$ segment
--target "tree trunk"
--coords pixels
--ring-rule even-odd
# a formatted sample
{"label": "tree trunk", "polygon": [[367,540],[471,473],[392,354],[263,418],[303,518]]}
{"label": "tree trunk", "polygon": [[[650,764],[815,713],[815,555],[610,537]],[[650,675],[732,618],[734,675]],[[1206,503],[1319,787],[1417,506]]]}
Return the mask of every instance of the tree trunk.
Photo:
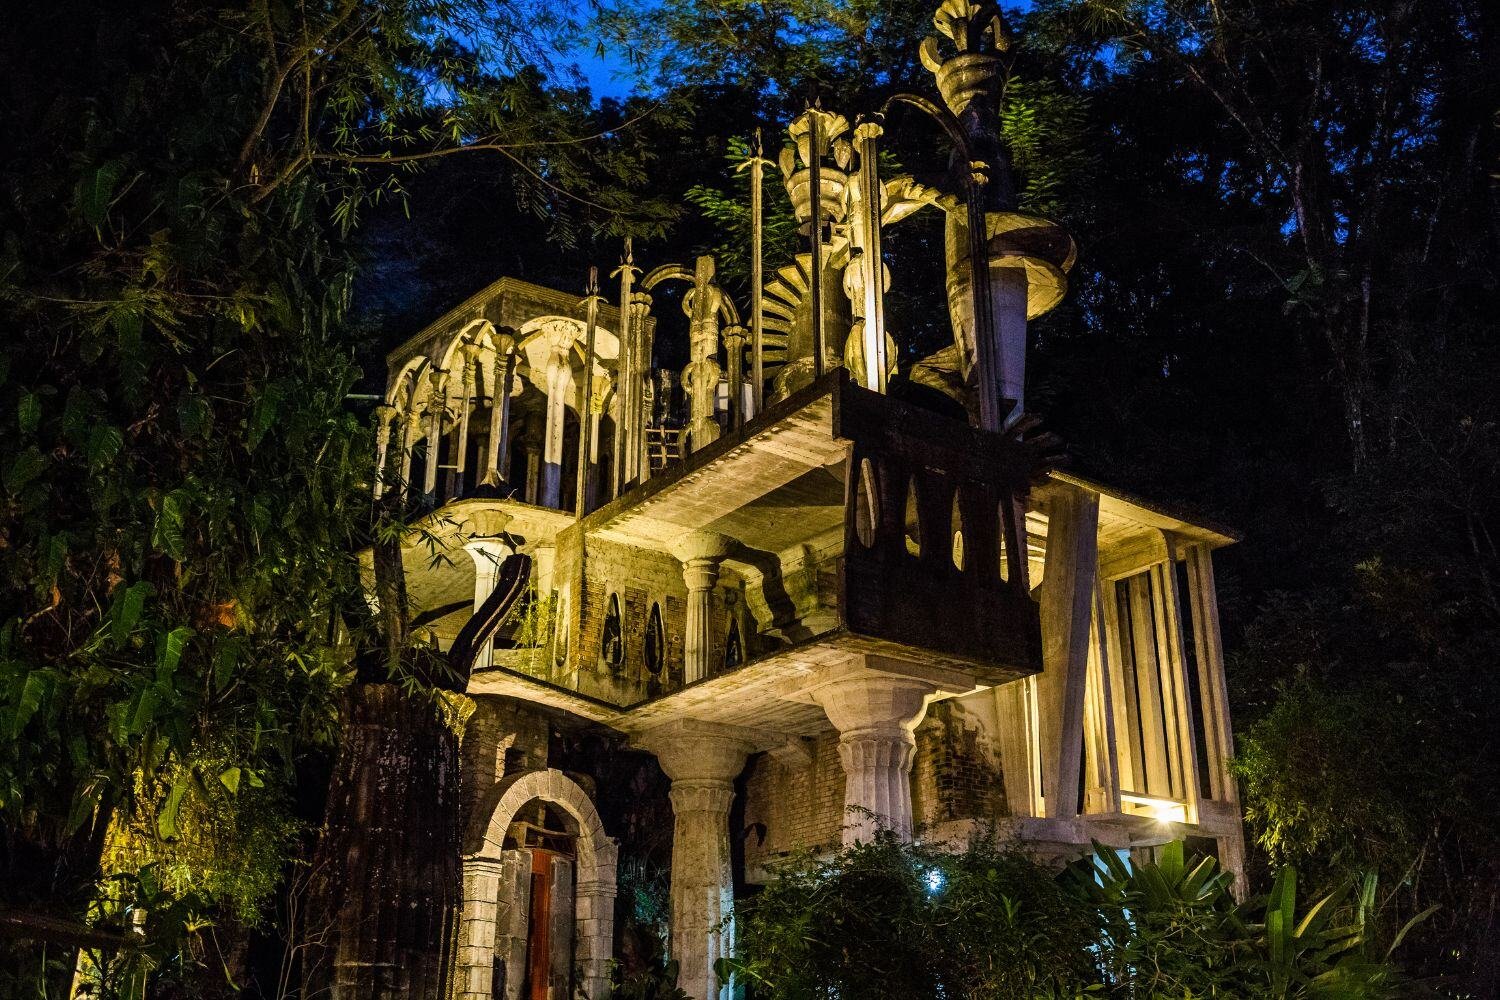
{"label": "tree trunk", "polygon": [[303,933],[309,946],[304,996],[325,995],[340,1000],[447,1000],[461,890],[458,793],[458,736],[435,700],[409,695],[393,684],[356,684],[347,695],[347,729],[330,785],[323,829],[314,858],[311,907]]}

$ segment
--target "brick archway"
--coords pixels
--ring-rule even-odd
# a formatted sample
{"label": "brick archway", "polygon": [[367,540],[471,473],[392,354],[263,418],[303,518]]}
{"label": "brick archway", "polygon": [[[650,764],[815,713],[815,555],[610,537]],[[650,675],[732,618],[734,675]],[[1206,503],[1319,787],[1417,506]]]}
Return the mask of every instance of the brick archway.
{"label": "brick archway", "polygon": [[[560,808],[577,825],[575,963],[580,971],[580,986],[591,999],[608,996],[613,937],[613,909],[616,892],[617,845],[607,834],[593,804],[579,784],[554,768],[513,774],[500,781],[481,797],[463,841],[464,900],[457,961],[457,996],[463,1000],[505,1000],[492,994],[497,953],[506,939],[525,938],[526,906],[520,905],[517,883],[523,869],[531,870],[526,851],[504,847],[506,830],[520,809],[538,799]],[[507,982],[507,993],[514,997],[519,979]]]}

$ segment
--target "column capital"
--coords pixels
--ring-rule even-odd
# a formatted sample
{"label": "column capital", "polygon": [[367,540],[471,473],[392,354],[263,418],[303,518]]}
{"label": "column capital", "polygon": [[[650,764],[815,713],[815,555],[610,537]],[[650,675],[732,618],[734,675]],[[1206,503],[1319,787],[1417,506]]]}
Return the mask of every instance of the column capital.
{"label": "column capital", "polygon": [[680,536],[672,542],[670,549],[673,556],[683,563],[702,561],[718,562],[728,555],[738,544],[736,540],[730,536],[721,533],[706,531],[691,531]]}
{"label": "column capital", "polygon": [[733,726],[705,723],[692,720],[681,720],[648,730],[634,738],[634,744],[655,755],[664,773],[676,785],[683,782],[695,785],[714,782],[731,783],[743,769],[746,758],[755,750],[754,733]]}
{"label": "column capital", "polygon": [[939,690],[937,686],[925,679],[867,671],[846,676],[815,688],[808,692],[809,696],[823,708],[830,721],[840,733],[870,730],[902,729],[909,733],[925,713],[928,698]]}
{"label": "column capital", "polygon": [[733,801],[734,792],[732,779],[713,779],[709,780],[674,780],[668,794],[675,815],[686,813],[706,813],[727,814]]}

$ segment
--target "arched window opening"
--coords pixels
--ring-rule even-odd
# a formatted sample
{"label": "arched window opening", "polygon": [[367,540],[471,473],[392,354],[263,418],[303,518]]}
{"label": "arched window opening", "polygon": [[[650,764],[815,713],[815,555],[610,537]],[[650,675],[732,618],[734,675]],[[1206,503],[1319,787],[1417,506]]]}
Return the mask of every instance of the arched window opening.
{"label": "arched window opening", "polygon": [[962,571],[966,568],[965,557],[962,510],[959,500],[959,493],[955,491],[952,507],[951,524],[952,537],[951,542],[951,558],[954,566],[958,571]]}
{"label": "arched window opening", "polygon": [[871,547],[875,544],[876,529],[879,519],[879,503],[875,485],[873,468],[868,457],[860,460],[859,474],[856,490],[855,524],[856,536],[865,549]]}
{"label": "arched window opening", "polygon": [[744,661],[742,640],[737,619],[731,618],[729,632],[726,640],[724,658],[724,666],[726,670],[740,666]]}
{"label": "arched window opening", "polygon": [[920,557],[922,552],[922,541],[917,500],[917,490],[915,476],[908,481],[905,500],[904,521],[906,534],[905,543],[908,553],[914,556]]}
{"label": "arched window opening", "polygon": [[659,675],[662,671],[665,661],[665,637],[660,607],[659,603],[654,602],[649,613],[643,644],[643,658],[647,668],[653,675]]}
{"label": "arched window opening", "polygon": [[624,662],[625,655],[622,622],[618,594],[611,594],[603,623],[601,647],[601,660],[611,671],[618,670]]}

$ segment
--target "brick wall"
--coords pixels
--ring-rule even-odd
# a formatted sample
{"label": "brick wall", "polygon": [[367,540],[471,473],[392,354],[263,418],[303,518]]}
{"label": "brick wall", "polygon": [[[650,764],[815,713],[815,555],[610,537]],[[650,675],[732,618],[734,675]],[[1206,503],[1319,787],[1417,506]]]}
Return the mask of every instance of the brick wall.
{"label": "brick wall", "polygon": [[917,743],[912,775],[914,824],[919,827],[960,820],[992,820],[1008,815],[1001,765],[993,732],[993,713],[983,710],[991,704],[985,691],[972,700],[954,699],[933,703],[915,734]]}
{"label": "brick wall", "polygon": [[460,750],[462,799],[466,822],[479,797],[501,778],[520,771],[547,767],[550,727],[544,716],[521,701],[495,696],[475,697],[476,707],[465,728]]}
{"label": "brick wall", "polygon": [[751,759],[745,779],[745,827],[749,829],[745,843],[745,865],[750,877],[767,862],[802,847],[821,848],[835,846],[842,840],[845,775],[839,759],[837,734],[831,731],[808,743],[809,759],[783,754],[777,758],[765,753]]}

